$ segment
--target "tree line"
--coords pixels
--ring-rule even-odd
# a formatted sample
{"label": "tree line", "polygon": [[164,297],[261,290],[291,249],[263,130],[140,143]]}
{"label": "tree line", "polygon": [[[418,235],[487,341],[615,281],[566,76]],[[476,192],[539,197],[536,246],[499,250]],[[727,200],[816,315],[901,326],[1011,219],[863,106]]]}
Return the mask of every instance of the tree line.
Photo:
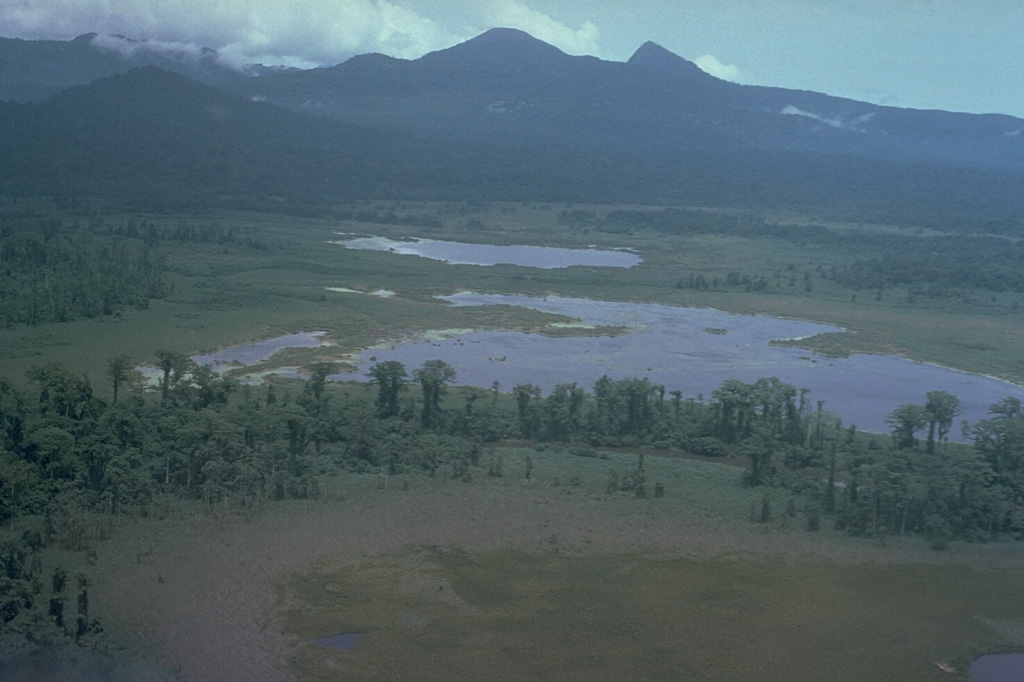
{"label": "tree line", "polygon": [[[948,442],[961,405],[955,396],[941,391],[927,393],[924,404],[899,406],[888,416],[889,436],[872,436],[846,426],[805,391],[774,378],[725,381],[707,397],[690,398],[644,378],[599,378],[589,391],[575,383],[560,383],[546,394],[536,385],[521,382],[504,394],[499,387],[451,389],[457,372],[442,360],[431,360],[410,372],[400,361],[379,362],[368,369],[366,386],[332,383],[333,363],[313,364],[305,381],[272,381],[260,386],[244,385],[178,353],[164,350],[154,353],[154,380],[146,386],[126,356],[107,361],[108,399],[102,398],[84,375],[53,362],[31,368],[26,389],[0,377],[0,523],[19,522],[25,533],[0,547],[8,576],[0,595],[0,619],[19,628],[38,616],[45,602],[37,550],[48,545],[83,551],[104,534],[104,519],[152,515],[171,499],[201,500],[212,513],[258,514],[263,505],[287,498],[314,498],[324,494],[326,478],[356,472],[393,476],[447,476],[468,482],[485,470],[481,458],[488,443],[511,439],[561,444],[569,454],[595,454],[591,448],[619,446],[682,450],[701,456],[744,458],[746,484],[767,491],[761,518],[766,519],[772,490],[783,490],[800,501],[809,531],[818,529],[825,518],[847,534],[881,537],[920,533],[940,549],[951,540],[981,541],[1024,538],[1024,404],[1010,397],[993,405],[989,417],[967,427],[968,444]],[[643,463],[607,489],[645,491]],[[66,624],[64,632],[81,637],[94,630],[85,609],[84,624]],[[487,475],[502,475],[501,462],[490,459]]]}
{"label": "tree line", "polygon": [[67,224],[60,218],[22,218],[0,217],[0,325],[27,324],[32,325],[109,315],[126,306],[147,307],[150,299],[165,297],[169,291],[163,258],[151,252],[146,245],[116,234],[101,235],[77,223]]}
{"label": "tree line", "polygon": [[[995,236],[1000,233],[993,225],[973,226],[966,231],[963,224],[951,221],[932,226],[939,234],[907,234],[838,230],[819,225],[790,225],[773,222],[751,213],[727,214],[692,209],[666,208],[651,210],[611,210],[601,215],[595,210],[565,210],[558,215],[559,224],[575,229],[592,230],[616,234],[631,234],[639,230],[675,235],[697,235],[708,234],[757,239],[766,238],[803,246],[814,246],[845,255],[839,262],[828,265],[827,276],[843,287],[855,291],[882,291],[905,287],[918,295],[933,298],[955,297],[964,290],[1024,293],[1024,244],[1011,236]],[[745,285],[747,290],[764,288],[763,275],[753,275],[748,282],[729,281],[723,276],[722,283],[730,286]],[[689,281],[689,288],[708,289],[707,283]]]}
{"label": "tree line", "polygon": [[[952,538],[1020,537],[1024,530],[1024,409],[1011,397],[992,405],[990,417],[968,427],[969,445],[948,442],[960,408],[958,398],[942,391],[929,392],[923,405],[900,405],[887,418],[891,437],[882,440],[847,427],[808,392],[771,377],[748,383],[727,379],[706,398],[694,399],[644,378],[599,378],[589,391],[575,383],[558,383],[546,396],[536,384],[520,383],[507,392],[466,387],[450,396],[456,370],[439,359],[410,371],[399,361],[378,362],[366,373],[370,389],[330,382],[332,363],[316,363],[301,384],[270,382],[262,386],[244,385],[178,353],[161,349],[154,356],[155,379],[147,389],[127,356],[108,359],[109,399],[102,399],[85,376],[54,362],[30,369],[28,390],[0,377],[0,523],[23,515],[51,515],[63,503],[96,513],[146,515],[163,494],[200,500],[255,511],[267,500],[318,495],[325,477],[349,470],[397,474],[477,467],[485,444],[509,438],[597,447],[639,447],[682,450],[707,457],[745,457],[748,484],[795,487],[851,533],[940,531]],[[70,536],[59,540],[73,546],[80,542]]]}

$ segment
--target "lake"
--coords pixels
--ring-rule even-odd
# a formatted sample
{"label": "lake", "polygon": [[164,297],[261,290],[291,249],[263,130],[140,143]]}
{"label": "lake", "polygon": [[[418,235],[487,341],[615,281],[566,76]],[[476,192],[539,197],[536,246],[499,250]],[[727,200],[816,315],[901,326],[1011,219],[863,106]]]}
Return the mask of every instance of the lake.
{"label": "lake", "polygon": [[[908,403],[924,404],[927,391],[943,390],[959,397],[964,411],[960,418],[974,421],[986,417],[990,404],[1011,395],[1024,401],[1024,387],[1000,380],[888,355],[856,354],[844,359],[820,355],[804,349],[775,345],[771,341],[807,337],[841,330],[824,324],[759,315],[734,314],[706,308],[601,301],[553,296],[542,298],[513,295],[460,294],[441,297],[456,306],[511,305],[578,318],[583,325],[626,327],[628,332],[613,336],[554,337],[511,331],[464,331],[445,338],[413,338],[357,354],[358,370],[331,378],[363,380],[373,363],[396,359],[411,371],[427,360],[441,359],[456,369],[458,384],[489,388],[497,380],[506,392],[519,383],[535,383],[547,394],[556,384],[574,382],[588,390],[605,373],[613,379],[640,377],[681,392],[685,398],[707,398],[726,378],[749,382],[774,376],[799,388],[809,388],[811,401],[824,400],[824,408],[842,417],[844,424],[875,432],[888,432],[884,418],[897,406]],[[962,440],[959,425],[950,434],[951,439]]]}
{"label": "lake", "polygon": [[492,245],[423,239],[395,240],[382,237],[363,237],[329,242],[349,249],[383,251],[403,255],[413,255],[441,261],[451,264],[488,266],[501,264],[546,269],[553,269],[577,266],[612,267],[627,268],[641,263],[642,259],[637,254],[624,250],[607,250],[594,248],[578,249],[517,245]]}

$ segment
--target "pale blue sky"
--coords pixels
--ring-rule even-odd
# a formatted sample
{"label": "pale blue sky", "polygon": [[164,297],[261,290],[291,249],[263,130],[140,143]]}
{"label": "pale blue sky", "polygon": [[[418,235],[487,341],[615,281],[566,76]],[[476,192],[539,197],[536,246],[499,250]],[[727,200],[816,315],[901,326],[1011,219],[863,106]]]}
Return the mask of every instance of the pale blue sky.
{"label": "pale blue sky", "polygon": [[163,42],[165,49],[217,48],[229,59],[306,66],[337,63],[355,54],[374,51],[409,59],[466,40],[493,26],[518,27],[573,54],[590,54],[623,62],[641,44],[650,39],[717,75],[737,82],[804,89],[896,106],[1024,116],[1024,50],[1020,36],[1024,26],[1024,1],[1012,0],[651,0],[639,3],[616,0],[190,0],[4,0],[0,5],[0,36],[64,39],[95,31]]}

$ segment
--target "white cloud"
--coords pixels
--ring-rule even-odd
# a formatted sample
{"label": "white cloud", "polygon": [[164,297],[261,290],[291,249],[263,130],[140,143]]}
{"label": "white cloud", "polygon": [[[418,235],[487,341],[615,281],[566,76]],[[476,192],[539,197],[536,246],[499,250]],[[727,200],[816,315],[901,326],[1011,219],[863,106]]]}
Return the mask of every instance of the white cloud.
{"label": "white cloud", "polygon": [[710,54],[706,54],[694,59],[694,63],[702,70],[712,76],[728,81],[740,83],[745,82],[746,78],[742,71],[736,66],[722,63],[718,58]]}
{"label": "white cloud", "polygon": [[[387,0],[318,0],[301,4],[288,0],[220,0],[216,2],[197,2],[193,0],[5,0],[0,6],[0,23],[4,33],[27,37],[64,39],[87,32],[122,35],[170,46],[212,47],[233,61],[265,61],[269,63],[335,63],[356,53],[378,51],[401,57],[417,57],[428,51],[451,45],[457,38],[430,19]],[[107,48],[130,49],[130,44],[116,45],[108,41]]]}
{"label": "white cloud", "polygon": [[792,105],[788,105],[782,109],[780,113],[784,115],[806,117],[822,123],[834,128],[859,132],[863,132],[862,123],[867,123],[877,116],[875,112],[870,112],[849,120],[844,120],[841,115],[836,117],[828,117],[812,112],[804,110]]}
{"label": "white cloud", "polygon": [[205,47],[216,49],[224,60],[237,65],[247,63],[282,64],[304,67],[340,62],[355,54],[375,51],[402,58],[414,58],[468,39],[494,26],[519,28],[572,54],[597,53],[598,29],[589,21],[573,29],[519,0],[452,0],[447,6],[421,0],[221,0],[212,3],[198,0],[1,0],[0,5],[0,33],[30,38],[65,39],[91,31],[105,35],[101,41],[107,49],[129,50],[140,49],[139,43],[119,42],[108,36],[121,35],[149,42],[147,48],[186,53]]}
{"label": "white cloud", "polygon": [[482,30],[493,27],[514,28],[522,30],[543,41],[553,45],[570,54],[597,54],[599,31],[593,23],[586,21],[579,28],[574,29],[552,18],[548,15],[531,9],[520,0],[492,0],[492,2],[476,5]]}
{"label": "white cloud", "polygon": [[198,60],[202,55],[202,48],[193,44],[154,40],[138,41],[120,35],[98,34],[92,39],[91,44],[97,48],[119,52],[129,57],[136,51],[155,52],[179,58]]}

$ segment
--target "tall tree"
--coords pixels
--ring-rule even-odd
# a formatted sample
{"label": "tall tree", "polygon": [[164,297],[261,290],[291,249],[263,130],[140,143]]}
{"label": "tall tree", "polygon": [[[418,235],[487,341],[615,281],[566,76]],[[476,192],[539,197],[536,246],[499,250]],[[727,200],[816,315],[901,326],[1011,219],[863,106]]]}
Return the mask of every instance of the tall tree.
{"label": "tall tree", "polygon": [[1024,505],[1024,411],[1019,400],[1011,397],[993,404],[990,408],[991,418],[977,421],[970,429],[976,452],[987,461],[995,475],[997,484],[1006,490],[1012,499],[1012,506]]}
{"label": "tall tree", "polygon": [[399,400],[400,394],[407,384],[407,375],[405,366],[400,362],[392,360],[378,363],[372,366],[367,374],[371,379],[371,383],[376,383],[378,387],[378,393],[376,401],[377,414],[381,418],[387,418],[399,415]]}
{"label": "tall tree", "polygon": [[934,452],[935,444],[944,442],[956,416],[960,414],[961,410],[960,402],[958,398],[944,391],[927,392],[925,409],[929,415],[928,422],[928,433],[927,448],[929,452]]}
{"label": "tall tree", "polygon": [[319,409],[324,388],[329,375],[337,371],[335,363],[329,362],[315,362],[310,367],[310,376],[304,389],[311,397],[312,401],[309,405],[308,409],[313,410]]}
{"label": "tall tree", "polygon": [[106,376],[110,379],[113,391],[113,402],[116,403],[118,399],[119,389],[131,376],[133,370],[132,365],[127,355],[120,355],[108,360],[106,371]]}
{"label": "tall tree", "polygon": [[890,427],[894,443],[898,449],[912,449],[917,447],[916,433],[927,425],[929,420],[929,413],[920,405],[906,404],[898,407],[886,417],[885,422]]}
{"label": "tall tree", "polygon": [[51,413],[77,420],[81,419],[92,412],[94,407],[92,388],[86,376],[72,373],[58,363],[50,361],[41,366],[34,366],[27,371],[28,378],[40,385],[39,403],[43,413]]}
{"label": "tall tree", "polygon": [[170,389],[187,370],[188,365],[190,361],[188,357],[183,354],[168,350],[162,349],[155,352],[158,360],[157,366],[163,373],[160,383],[162,401],[166,402],[168,398]]}
{"label": "tall tree", "polygon": [[544,402],[545,432],[547,438],[564,442],[570,440],[578,431],[584,396],[584,391],[577,387],[575,383],[563,383],[556,385],[552,392]]}
{"label": "tall tree", "polygon": [[424,403],[421,415],[423,425],[427,427],[433,427],[439,424],[441,414],[440,399],[445,389],[445,385],[454,381],[456,377],[455,369],[441,359],[427,361],[413,372],[413,379],[420,384]]}
{"label": "tall tree", "polygon": [[738,380],[728,379],[723,382],[720,387],[712,392],[716,414],[717,434],[720,439],[727,443],[733,443],[743,439],[749,434],[751,413],[753,406],[753,387]]}
{"label": "tall tree", "polygon": [[28,415],[26,401],[22,393],[17,389],[4,377],[0,377],[0,447],[15,447],[21,442],[24,431],[25,421]]}
{"label": "tall tree", "polygon": [[534,438],[539,430],[539,412],[535,407],[535,400],[541,396],[541,388],[533,384],[516,384],[513,388],[513,395],[516,402],[518,414],[520,435],[525,438]]}

